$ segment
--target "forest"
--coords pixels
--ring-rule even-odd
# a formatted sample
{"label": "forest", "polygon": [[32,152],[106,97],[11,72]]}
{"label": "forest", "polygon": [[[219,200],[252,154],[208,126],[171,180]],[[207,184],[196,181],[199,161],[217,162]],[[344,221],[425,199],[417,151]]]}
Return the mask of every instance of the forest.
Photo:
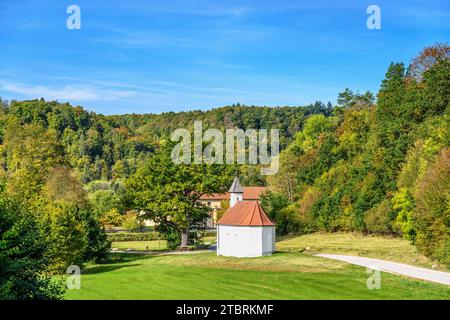
{"label": "forest", "polygon": [[[161,224],[159,231],[178,244],[193,225],[199,224],[207,211],[196,203],[201,193],[224,192],[234,174],[238,171],[243,185],[267,185],[270,191],[263,195],[262,206],[276,224],[278,235],[344,231],[397,236],[407,238],[424,254],[450,267],[450,46],[437,44],[424,49],[407,67],[404,63],[390,63],[377,94],[354,92],[347,88],[339,94],[336,105],[319,102],[306,106],[257,107],[238,104],[205,111],[153,114],[102,115],[87,111],[83,107],[41,99],[22,101],[0,101],[0,271],[0,296],[10,298],[59,298],[62,289],[50,279],[52,274],[64,272],[69,265],[105,259],[110,248],[104,227],[123,226],[131,229],[140,227],[139,211]],[[192,128],[195,119],[203,122],[203,128],[280,129],[280,170],[275,176],[262,177],[255,166],[246,165],[230,169],[224,166],[202,165],[195,168],[179,167],[170,162],[167,153],[170,133],[177,128]],[[182,234],[173,238],[173,229]]]}
{"label": "forest", "polygon": [[377,95],[376,103],[360,103],[349,89],[339,94],[338,105],[331,116],[315,115],[308,117],[302,131],[298,132],[280,156],[280,172],[268,181],[273,191],[265,195],[263,205],[276,222],[279,233],[307,233],[317,231],[352,231],[368,233],[398,235],[411,241],[423,253],[450,266],[450,49],[448,45],[439,44],[424,49],[407,67],[402,63],[391,63]]}

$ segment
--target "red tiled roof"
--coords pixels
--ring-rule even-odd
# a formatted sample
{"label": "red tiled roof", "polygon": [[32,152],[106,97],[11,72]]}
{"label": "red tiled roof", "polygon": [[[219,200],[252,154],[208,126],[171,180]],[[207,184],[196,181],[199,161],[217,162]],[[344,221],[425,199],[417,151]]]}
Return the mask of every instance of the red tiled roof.
{"label": "red tiled roof", "polygon": [[[262,193],[268,189],[267,187],[243,187],[244,190],[243,195],[243,200],[260,200],[260,197]],[[228,200],[230,199],[230,195],[227,191],[227,193],[223,193],[221,194],[217,193],[210,195],[204,195],[200,197],[200,200]]]}
{"label": "red tiled roof", "polygon": [[222,225],[250,226],[272,226],[274,225],[267,216],[262,208],[257,201],[249,201],[245,202],[243,201],[241,202],[237,202],[233,207],[229,208],[218,222],[217,224]]}

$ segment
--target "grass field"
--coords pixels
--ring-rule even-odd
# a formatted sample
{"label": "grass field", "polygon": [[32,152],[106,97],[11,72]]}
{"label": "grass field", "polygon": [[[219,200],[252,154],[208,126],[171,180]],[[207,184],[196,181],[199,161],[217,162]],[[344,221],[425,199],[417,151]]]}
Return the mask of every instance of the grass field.
{"label": "grass field", "polygon": [[286,252],[301,252],[309,254],[322,253],[330,253],[354,255],[364,257],[376,258],[390,261],[404,263],[429,268],[433,267],[438,270],[449,271],[446,267],[436,262],[432,261],[418,252],[416,248],[406,240],[400,238],[373,236],[366,236],[356,233],[332,233],[328,234],[316,233],[297,237],[286,237],[279,239],[276,245],[277,251]]}
{"label": "grass field", "polygon": [[120,250],[133,249],[131,250],[142,251],[156,251],[167,250],[167,244],[166,240],[153,240],[149,241],[127,241],[113,242],[111,246],[112,248],[116,248]]}
{"label": "grass field", "polygon": [[[116,248],[120,250],[124,250],[131,249],[135,251],[161,251],[168,250],[167,245],[167,240],[151,240],[149,241],[124,241],[112,242],[111,248]],[[205,242],[213,243],[217,239],[213,236],[209,236],[202,239]]]}
{"label": "grass field", "polygon": [[[344,250],[346,254],[363,252],[366,256],[391,254],[389,250],[383,249],[379,239],[375,237],[357,239],[357,235],[338,234],[326,235],[320,234],[281,240],[277,245],[277,249],[281,251],[269,257],[243,258],[218,257],[212,252],[187,255],[175,255],[141,256],[126,254],[114,254],[108,264],[90,265],[83,271],[80,290],[67,290],[66,299],[450,299],[450,288],[446,286],[418,281],[382,272],[381,290],[369,290],[366,285],[368,275],[365,268],[349,265],[342,262],[312,256],[310,252],[316,251],[325,252],[343,252],[327,250]],[[408,246],[398,243],[399,251],[410,250]],[[406,253],[398,254],[398,259],[406,259]],[[309,246],[310,250],[304,250],[303,245]],[[321,238],[320,245],[315,237]]]}

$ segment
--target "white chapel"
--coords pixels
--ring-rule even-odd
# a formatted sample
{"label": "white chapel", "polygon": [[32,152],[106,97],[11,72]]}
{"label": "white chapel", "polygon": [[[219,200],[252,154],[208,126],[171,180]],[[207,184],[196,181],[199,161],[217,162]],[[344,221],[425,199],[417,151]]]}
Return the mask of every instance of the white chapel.
{"label": "white chapel", "polygon": [[271,255],[275,250],[275,226],[269,219],[258,201],[243,201],[243,194],[244,190],[241,186],[238,178],[235,178],[229,191],[230,197],[230,206],[217,224],[217,255],[240,257],[256,257],[266,255]]}

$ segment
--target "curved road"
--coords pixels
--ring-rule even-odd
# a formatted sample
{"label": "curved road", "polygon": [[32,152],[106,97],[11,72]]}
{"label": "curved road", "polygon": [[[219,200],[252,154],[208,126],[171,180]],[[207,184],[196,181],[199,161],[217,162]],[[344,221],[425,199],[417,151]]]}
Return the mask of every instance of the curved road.
{"label": "curved road", "polygon": [[346,255],[326,254],[318,254],[315,256],[338,260],[372,269],[406,276],[427,281],[438,283],[450,286],[450,273],[432,270],[413,266],[405,264],[381,260],[377,259]]}

